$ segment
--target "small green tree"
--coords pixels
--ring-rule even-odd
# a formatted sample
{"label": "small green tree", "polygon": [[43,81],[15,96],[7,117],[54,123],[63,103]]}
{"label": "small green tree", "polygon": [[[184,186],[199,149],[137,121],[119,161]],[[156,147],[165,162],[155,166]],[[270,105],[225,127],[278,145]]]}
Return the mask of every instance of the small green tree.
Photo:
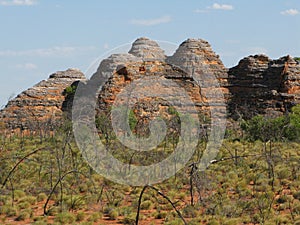
{"label": "small green tree", "polygon": [[283,138],[284,129],[287,125],[288,122],[286,118],[282,116],[283,117],[273,118],[267,118],[260,115],[258,115],[247,121],[243,121],[241,125],[241,128],[245,131],[246,131],[248,137],[251,141],[260,140],[264,142],[270,140],[274,141],[279,140]]}
{"label": "small green tree", "polygon": [[76,85],[72,85],[67,87],[66,87],[63,93],[64,96],[67,96],[74,95],[76,91],[77,87]]}
{"label": "small green tree", "polygon": [[291,112],[288,117],[289,121],[289,123],[285,131],[285,133],[286,137],[290,140],[293,140],[298,141],[300,138],[300,105],[297,105],[292,108]]}

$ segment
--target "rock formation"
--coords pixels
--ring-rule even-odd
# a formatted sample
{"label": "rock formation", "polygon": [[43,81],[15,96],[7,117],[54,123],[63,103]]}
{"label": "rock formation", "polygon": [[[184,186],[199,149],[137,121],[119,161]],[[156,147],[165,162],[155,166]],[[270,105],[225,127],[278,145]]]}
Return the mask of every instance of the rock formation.
{"label": "rock formation", "polygon": [[[224,107],[226,102],[228,115],[234,119],[251,117],[258,114],[269,116],[281,115],[289,110],[294,105],[300,103],[300,63],[289,56],[273,60],[264,55],[249,56],[241,60],[238,65],[228,70],[224,66],[222,62],[212,49],[208,42],[200,39],[188,39],[181,44],[172,56],[167,56],[157,43],[146,38],[139,38],[133,44],[129,52],[122,54],[114,54],[101,62],[97,71],[90,80],[85,83],[86,87],[96,84],[108,78],[97,94],[98,113],[110,111],[117,98],[130,84],[140,88],[135,96],[131,94],[130,98],[139,101],[132,107],[139,120],[146,123],[154,116],[163,115],[167,116],[171,106],[177,106],[184,105],[187,101],[178,98],[184,91],[193,102],[198,112],[209,117],[213,109],[219,117],[224,116]],[[25,91],[9,102],[5,108],[0,112],[1,121],[11,130],[32,130],[53,129],[59,122],[64,110],[69,112],[72,105],[73,96],[66,96],[62,93],[69,86],[85,79],[84,75],[79,71],[74,69],[52,74],[48,80],[42,81],[33,87]],[[152,92],[154,96],[148,96],[138,99],[143,92]],[[193,111],[192,106],[187,104],[185,110]],[[167,102],[164,98],[169,98]]]}
{"label": "rock formation", "polygon": [[132,45],[132,47],[128,53],[135,56],[146,60],[153,59],[160,61],[164,61],[164,60],[166,57],[163,50],[162,50],[156,42],[144,37],[140,38],[138,38]]}
{"label": "rock formation", "polygon": [[276,116],[281,115],[289,110],[293,106],[300,103],[300,67],[299,62],[295,61],[292,57],[288,56],[275,60],[273,60],[264,55],[256,55],[247,57],[241,60],[237,66],[228,70],[230,84],[229,89],[232,96],[229,103],[229,109],[232,115],[236,120],[238,117],[249,118],[255,115],[260,114],[273,117]]}
{"label": "rock formation", "polygon": [[53,130],[59,123],[62,116],[62,105],[65,100],[63,93],[66,87],[70,86],[74,82],[80,80],[85,80],[83,73],[76,69],[67,69],[69,70],[57,72],[49,76],[49,79],[42,81],[20,94],[15,98],[8,102],[6,106],[0,113],[1,122],[5,123],[6,127],[10,130],[16,131],[27,130],[33,131],[48,130]]}
{"label": "rock formation", "polygon": [[[168,110],[171,106],[179,106],[187,99],[175,100],[179,94],[185,91],[191,99],[199,112],[209,117],[210,113],[210,106],[215,105],[214,107],[223,100],[223,96],[218,95],[209,102],[205,93],[209,90],[214,92],[214,89],[219,89],[220,83],[227,94],[227,71],[218,56],[212,50],[210,45],[206,41],[198,39],[189,39],[181,44],[173,56],[165,56],[164,53],[154,41],[144,38],[140,38],[134,42],[130,51],[126,54],[119,54],[113,55],[102,61],[99,67],[98,72],[94,74],[91,80],[97,80],[104,74],[111,73],[110,79],[102,88],[99,94],[99,107],[101,112],[111,108],[112,104],[116,101],[116,97],[130,84],[134,81],[140,80],[144,82],[143,90],[145,92],[153,92],[153,98],[148,97],[143,99],[138,99],[139,103],[134,110],[136,115],[140,115],[139,121],[145,121],[149,118],[163,114],[167,114]],[[173,99],[174,105],[163,100],[165,98]],[[200,83],[196,80],[192,78],[198,74],[198,79],[206,82]],[[132,93],[131,98],[139,98]],[[160,99],[154,95],[159,92]],[[184,110],[193,110],[187,106]],[[217,107],[224,107],[224,104]],[[163,87],[168,85],[168,88]],[[151,79],[152,81],[146,80]]]}

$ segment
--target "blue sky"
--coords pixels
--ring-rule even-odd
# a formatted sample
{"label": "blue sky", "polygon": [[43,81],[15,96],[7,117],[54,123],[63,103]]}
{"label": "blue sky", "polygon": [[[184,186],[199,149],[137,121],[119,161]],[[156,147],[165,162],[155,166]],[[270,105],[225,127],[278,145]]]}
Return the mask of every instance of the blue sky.
{"label": "blue sky", "polygon": [[85,72],[91,63],[98,57],[107,51],[120,45],[131,42],[142,35],[155,40],[167,41],[179,44],[187,38],[201,38],[208,41],[227,67],[236,65],[240,59],[251,54],[264,53],[273,58],[278,58],[285,55],[300,56],[300,0],[254,0],[250,1],[240,0],[177,0],[153,1],[122,0],[108,1],[90,0],[86,1],[80,0],[0,0],[0,80],[0,106],[5,105],[8,99],[47,77],[53,72],[70,68],[78,68]]}

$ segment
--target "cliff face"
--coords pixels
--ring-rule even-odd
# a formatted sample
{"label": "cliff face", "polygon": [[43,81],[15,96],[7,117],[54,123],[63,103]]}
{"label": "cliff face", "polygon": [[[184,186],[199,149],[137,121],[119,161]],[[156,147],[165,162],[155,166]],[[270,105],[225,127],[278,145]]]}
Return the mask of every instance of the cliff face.
{"label": "cliff face", "polygon": [[40,82],[31,88],[23,92],[9,102],[4,109],[0,111],[1,122],[3,122],[9,130],[19,131],[24,130],[36,131],[41,130],[52,130],[59,124],[62,114],[62,105],[65,100],[63,93],[66,87],[70,86],[74,82],[78,80],[85,80],[83,73],[76,69],[69,69],[67,70],[54,73],[46,80]]}
{"label": "cliff face", "polygon": [[234,118],[242,117],[246,118],[250,118],[255,115],[260,114],[271,116],[276,116],[281,115],[289,110],[293,106],[300,103],[300,67],[299,63],[289,56],[283,57],[276,60],[272,60],[264,55],[256,55],[247,57],[241,60],[237,66],[228,70],[229,78],[229,90],[232,96],[229,102],[229,110]]}
{"label": "cliff face", "polygon": [[[159,48],[158,44],[146,38],[140,38],[134,42],[129,53],[113,55],[101,63],[97,73],[93,75],[92,79],[96,79],[104,72],[112,73],[112,76],[99,93],[99,105],[100,111],[109,109],[115,101],[117,96],[124,90],[126,86],[137,80],[144,81],[144,84],[140,84],[145,92],[153,94],[152,98],[148,97],[141,99],[134,109],[135,114],[139,117],[139,121],[145,121],[147,124],[147,119],[164,114],[166,115],[172,104],[162,99],[166,98],[173,99],[174,106],[179,106],[187,99],[176,100],[179,94],[185,91],[196,107],[197,110],[207,116],[210,116],[209,103],[205,94],[207,90],[217,88],[210,79],[213,79],[206,74],[214,75],[215,83],[220,83],[224,86],[225,94],[228,93],[227,88],[227,71],[219,58],[213,51],[210,45],[205,40],[189,39],[182,43],[177,50],[172,56],[165,56],[163,50]],[[197,73],[202,80],[208,80],[205,84],[199,86],[197,81],[192,78]],[[192,111],[192,106],[185,106],[185,110]],[[131,98],[139,98],[132,93]],[[213,100],[218,103],[218,98]],[[162,97],[157,98],[156,94]],[[141,91],[140,87],[136,89]]]}
{"label": "cliff face", "polygon": [[[146,123],[153,117],[161,115],[168,115],[171,106],[179,106],[186,102],[183,98],[178,99],[179,94],[185,92],[196,107],[197,111],[209,117],[212,109],[219,112],[219,116],[224,116],[224,103],[226,103],[229,117],[236,119],[241,117],[248,118],[258,114],[273,116],[281,115],[289,110],[293,106],[300,103],[300,64],[289,56],[273,60],[264,55],[249,56],[241,60],[238,65],[227,70],[220,59],[213,51],[208,42],[200,39],[188,39],[181,44],[172,56],[167,56],[157,43],[146,38],[139,38],[133,43],[132,47],[128,53],[112,55],[101,62],[97,71],[87,83],[103,79],[104,74],[112,75],[99,92],[97,113],[107,112],[113,105],[118,95],[123,92],[126,88],[137,81],[144,81],[136,86],[140,88],[136,95],[131,95],[132,99],[138,100],[138,104],[134,105],[133,110],[140,120]],[[68,70],[51,74],[48,80],[42,81],[33,87],[21,93],[14,99],[10,101],[4,109],[0,111],[1,122],[10,130],[34,130],[52,129],[59,124],[63,111],[70,111],[72,104],[72,97],[63,95],[65,88],[86,78],[80,71],[73,69]],[[155,93],[151,96],[145,96],[140,99],[138,95],[143,92]],[[193,111],[191,106],[186,105],[185,110]],[[167,102],[164,98],[172,99],[173,103]],[[221,89],[221,94],[216,92]]]}

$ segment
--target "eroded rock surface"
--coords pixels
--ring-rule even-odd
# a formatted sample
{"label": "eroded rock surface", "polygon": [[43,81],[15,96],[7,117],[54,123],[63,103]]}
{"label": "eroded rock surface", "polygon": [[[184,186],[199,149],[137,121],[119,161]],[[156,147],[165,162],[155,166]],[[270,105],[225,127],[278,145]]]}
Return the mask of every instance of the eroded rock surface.
{"label": "eroded rock surface", "polygon": [[[207,41],[200,39],[188,39],[181,44],[172,56],[166,56],[164,52],[156,42],[146,38],[139,38],[133,44],[128,53],[120,54],[114,54],[101,62],[97,71],[84,85],[92,90],[99,88],[97,84],[106,81],[94,97],[97,98],[97,114],[109,111],[122,93],[131,88],[132,92],[130,96],[131,100],[137,100],[132,110],[143,124],[157,116],[164,115],[168,117],[171,107],[184,105],[184,109],[191,112],[195,109],[200,114],[205,117],[211,117],[212,109],[216,117],[224,117],[225,113],[224,109],[227,105],[227,116],[235,119],[242,118],[249,118],[260,113],[267,116],[275,116],[284,114],[293,106],[300,103],[300,67],[299,62],[294,60],[290,55],[274,60],[264,55],[258,55],[246,57],[240,61],[238,65],[228,70],[224,66],[218,55],[217,56]],[[13,99],[7,105],[0,113],[1,120],[9,130],[33,130],[52,129],[60,123],[64,111],[71,111],[73,97],[66,97],[63,93],[66,87],[85,80],[84,74],[75,69],[53,73],[48,79],[23,92]],[[194,104],[183,104],[187,102],[180,97],[185,92]],[[148,94],[141,98],[142,93],[153,93],[152,97]],[[94,96],[86,96],[87,99]]]}
{"label": "eroded rock surface", "polygon": [[42,81],[23,92],[9,102],[3,110],[1,110],[0,115],[1,120],[9,130],[13,130],[17,131],[24,130],[30,130],[34,131],[45,130],[53,130],[60,122],[62,115],[62,105],[65,99],[63,93],[66,87],[70,86],[74,82],[80,80],[85,80],[83,73],[76,69],[69,69],[65,71],[60,71],[50,75],[48,79]]}
{"label": "eroded rock surface", "polygon": [[289,110],[293,106],[300,103],[300,67],[299,62],[295,61],[290,55],[276,60],[273,60],[264,55],[256,55],[247,57],[241,60],[237,66],[229,69],[229,81],[230,85],[229,89],[232,97],[229,103],[229,108],[234,118],[242,117],[246,118],[250,118],[255,115],[260,114],[271,116],[276,116],[281,115]]}
{"label": "eroded rock surface", "polygon": [[[137,81],[142,81],[143,84],[139,83],[140,86],[144,85],[145,93],[148,85],[153,93],[152,99],[148,97],[139,100],[139,105],[143,105],[144,110],[139,106],[135,107],[135,112],[144,118],[151,118],[150,114],[154,115],[163,114],[175,103],[174,107],[182,104],[187,100],[181,99],[167,103],[162,99],[167,96],[173,99],[178,98],[179,93],[185,92],[193,102],[196,110],[206,116],[210,117],[210,107],[218,108],[225,107],[224,96],[225,94],[225,100],[228,96],[227,85],[227,71],[220,59],[213,51],[208,42],[200,39],[189,39],[181,44],[173,56],[166,57],[156,42],[143,38],[134,42],[132,47],[128,54],[119,54],[113,55],[101,63],[97,72],[92,78],[92,80],[100,79],[106,74],[110,75],[109,81],[105,84],[99,94],[99,105],[100,111],[110,109],[116,100],[116,97],[129,85]],[[138,88],[132,90],[131,99],[138,98],[134,93],[137,90],[142,91]],[[193,107],[190,105],[183,110],[193,111]],[[161,100],[158,100],[157,94],[161,96]],[[214,98],[211,97],[212,93]]]}

